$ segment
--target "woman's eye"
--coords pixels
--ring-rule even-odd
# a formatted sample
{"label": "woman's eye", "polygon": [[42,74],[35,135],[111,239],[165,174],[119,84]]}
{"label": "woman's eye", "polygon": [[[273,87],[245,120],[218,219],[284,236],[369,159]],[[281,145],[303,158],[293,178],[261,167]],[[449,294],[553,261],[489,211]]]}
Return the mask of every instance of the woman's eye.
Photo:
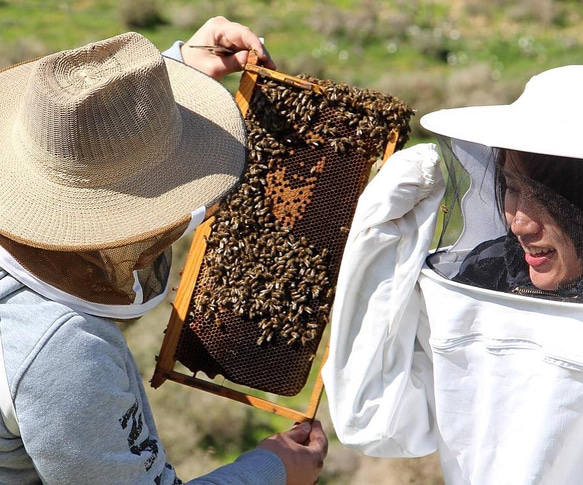
{"label": "woman's eye", "polygon": [[520,193],[520,188],[517,186],[512,185],[508,185],[506,189],[507,194],[510,195],[515,195]]}

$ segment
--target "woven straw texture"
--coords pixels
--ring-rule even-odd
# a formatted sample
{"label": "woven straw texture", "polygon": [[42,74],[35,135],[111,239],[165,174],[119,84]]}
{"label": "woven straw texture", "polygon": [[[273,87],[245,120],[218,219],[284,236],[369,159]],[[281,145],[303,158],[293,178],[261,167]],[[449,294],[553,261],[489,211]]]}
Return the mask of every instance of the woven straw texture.
{"label": "woven straw texture", "polygon": [[0,73],[0,161],[2,172],[0,180],[0,233],[18,242],[35,247],[60,250],[101,249],[143,240],[188,221],[193,208],[212,205],[237,183],[245,165],[245,129],[239,110],[230,93],[219,83],[202,73],[176,61],[164,59],[154,45],[138,33],[129,33],[13,67]]}

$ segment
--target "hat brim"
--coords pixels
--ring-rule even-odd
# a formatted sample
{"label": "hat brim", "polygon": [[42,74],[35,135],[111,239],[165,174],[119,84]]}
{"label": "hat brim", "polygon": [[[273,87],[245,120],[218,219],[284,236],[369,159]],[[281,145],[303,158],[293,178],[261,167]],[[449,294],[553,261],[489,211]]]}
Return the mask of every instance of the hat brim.
{"label": "hat brim", "polygon": [[12,129],[20,100],[24,94],[28,76],[38,60],[0,71],[0,162],[3,166],[0,181],[0,233],[18,242],[47,249],[68,250],[90,250],[116,246],[142,240],[187,221],[193,210],[202,206],[209,207],[226,195],[238,182],[246,164],[246,131],[240,111],[231,93],[220,83],[203,73],[177,61],[165,58],[172,89],[182,120],[182,135],[177,147],[166,160],[132,178],[113,182],[105,186],[89,188],[65,186],[41,176],[26,163],[18,163],[22,153],[12,146]]}
{"label": "hat brim", "polygon": [[580,135],[579,123],[567,123],[561,118],[555,118],[548,106],[542,103],[529,108],[516,104],[457,108],[441,110],[424,115],[420,120],[421,126],[434,133],[495,148],[501,148],[564,157],[583,158],[583,148],[579,141]]}

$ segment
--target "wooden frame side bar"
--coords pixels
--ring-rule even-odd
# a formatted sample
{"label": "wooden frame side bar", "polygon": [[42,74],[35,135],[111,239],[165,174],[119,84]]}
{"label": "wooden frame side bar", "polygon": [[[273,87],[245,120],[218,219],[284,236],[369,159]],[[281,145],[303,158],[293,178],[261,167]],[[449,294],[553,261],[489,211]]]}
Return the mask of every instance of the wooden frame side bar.
{"label": "wooden frame side bar", "polygon": [[157,360],[155,371],[151,381],[152,387],[157,388],[166,380],[165,375],[174,369],[176,350],[189,307],[193,289],[197,279],[206,248],[206,238],[210,233],[214,217],[210,217],[196,229],[186,261],[181,280],[173,305],[171,314],[161,348],[160,354]]}

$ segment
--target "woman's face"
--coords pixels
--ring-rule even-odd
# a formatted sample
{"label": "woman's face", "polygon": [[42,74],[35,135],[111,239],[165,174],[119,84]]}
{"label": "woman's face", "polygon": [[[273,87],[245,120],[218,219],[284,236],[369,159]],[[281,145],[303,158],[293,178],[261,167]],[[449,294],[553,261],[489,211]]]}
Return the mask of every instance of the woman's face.
{"label": "woman's face", "polygon": [[572,240],[559,226],[537,198],[533,196],[532,188],[515,174],[520,174],[520,167],[511,160],[507,160],[504,168],[507,188],[504,198],[504,208],[506,220],[511,231],[517,238],[524,252],[525,260],[528,265],[530,278],[533,284],[540,289],[553,290],[560,286],[565,286],[579,278],[583,269]]}

